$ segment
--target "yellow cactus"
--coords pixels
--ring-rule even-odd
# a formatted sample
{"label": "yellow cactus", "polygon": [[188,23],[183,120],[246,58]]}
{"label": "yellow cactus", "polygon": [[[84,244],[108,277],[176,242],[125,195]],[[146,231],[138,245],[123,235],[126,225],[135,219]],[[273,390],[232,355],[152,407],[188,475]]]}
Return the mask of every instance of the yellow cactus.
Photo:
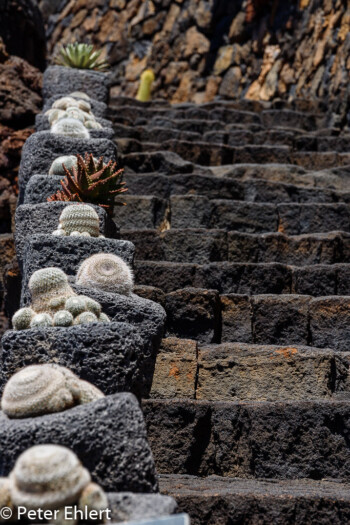
{"label": "yellow cactus", "polygon": [[151,100],[151,95],[152,83],[154,82],[155,78],[154,72],[150,69],[146,69],[141,75],[141,78],[139,87],[138,92],[136,98],[137,100],[142,102],[146,102]]}

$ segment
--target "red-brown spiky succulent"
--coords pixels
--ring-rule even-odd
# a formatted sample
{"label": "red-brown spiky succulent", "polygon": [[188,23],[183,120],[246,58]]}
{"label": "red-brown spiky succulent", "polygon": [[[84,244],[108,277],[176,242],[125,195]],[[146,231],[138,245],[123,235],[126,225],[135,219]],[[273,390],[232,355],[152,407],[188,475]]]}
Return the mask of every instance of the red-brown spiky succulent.
{"label": "red-brown spiky succulent", "polygon": [[69,170],[63,165],[65,175],[65,179],[61,180],[62,190],[59,190],[53,195],[46,200],[50,201],[71,201],[97,204],[112,214],[113,204],[122,205],[126,203],[114,200],[117,196],[127,191],[123,177],[124,169],[117,169],[117,163],[111,160],[106,164],[103,163],[103,157],[96,161],[91,154],[85,153],[84,159],[81,155],[77,155],[77,167],[73,167]]}

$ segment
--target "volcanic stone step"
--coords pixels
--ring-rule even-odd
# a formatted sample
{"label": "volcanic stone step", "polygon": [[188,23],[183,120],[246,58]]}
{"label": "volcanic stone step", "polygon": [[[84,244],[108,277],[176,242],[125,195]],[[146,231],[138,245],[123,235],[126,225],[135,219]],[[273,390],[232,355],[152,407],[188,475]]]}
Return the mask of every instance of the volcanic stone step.
{"label": "volcanic stone step", "polygon": [[248,402],[243,403],[178,400],[151,400],[143,401],[143,410],[147,428],[147,434],[158,472],[162,474],[185,474],[205,476],[215,474],[221,476],[252,478],[286,479],[309,478],[316,480],[327,478],[350,480],[350,447],[349,442],[350,420],[350,401],[316,401]]}
{"label": "volcanic stone step", "polygon": [[251,296],[238,294],[219,295],[215,290],[195,288],[185,288],[163,295],[159,289],[152,295],[141,287],[136,287],[139,294],[162,304],[167,312],[166,330],[167,336],[195,339],[203,343],[238,342],[263,344],[308,345],[324,348],[331,348],[342,351],[350,351],[349,339],[350,333],[348,314],[350,303],[349,296],[330,296],[314,298],[308,295],[255,295]]}
{"label": "volcanic stone step", "polygon": [[285,164],[259,164],[254,163],[250,164],[243,164],[223,166],[214,166],[209,168],[211,172],[218,176],[222,176],[242,180],[261,179],[290,184],[294,184],[307,187],[320,187],[328,189],[336,189],[348,191],[349,185],[349,175],[348,170],[344,167],[329,168],[317,171],[314,169],[307,170],[299,165]]}
{"label": "volcanic stone step", "polygon": [[298,267],[275,263],[249,263],[213,262],[206,264],[200,264],[148,261],[136,260],[135,265],[135,280],[138,285],[154,286],[154,283],[165,292],[172,292],[185,287],[191,287],[217,290],[221,293],[268,294],[292,293],[317,296],[328,295],[350,295],[349,275],[350,269],[350,264],[315,265]]}
{"label": "volcanic stone step", "polygon": [[[312,203],[310,202],[325,203],[350,202],[350,193],[316,188],[311,188],[260,179],[253,179],[241,181],[226,177],[219,177],[197,173],[178,175],[158,175],[157,173],[143,174],[130,173],[126,170],[125,176],[128,192],[123,198],[124,199],[148,196],[161,199],[167,199],[172,195],[201,195],[213,199],[232,199],[242,201],[277,204],[281,202]],[[24,203],[33,204],[46,201],[47,198],[61,188],[60,180],[63,178],[44,175],[32,175],[25,189]]]}
{"label": "volcanic stone step", "polygon": [[279,204],[253,203],[223,199],[216,199],[210,200],[206,197],[194,195],[189,196],[173,195],[170,200],[171,214],[171,228],[222,228],[228,230],[235,230],[247,233],[263,233],[279,231],[289,235],[297,235],[307,233],[318,233],[339,230],[350,232],[350,204]]}
{"label": "volcanic stone step", "polygon": [[190,514],[191,525],[257,525],[330,525],[342,525],[350,521],[350,510],[349,483],[334,482],[327,480],[318,481],[312,480],[257,480],[209,476],[204,478],[184,475],[159,475],[160,491],[175,498],[178,504],[178,512],[186,512]]}
{"label": "volcanic stone step", "polygon": [[350,353],[341,352],[304,346],[250,345],[242,343],[225,343],[218,345],[198,344],[193,340],[169,337],[163,340],[157,356],[150,397],[156,399],[194,399],[216,401],[267,401],[329,399],[333,397],[350,398],[350,384],[349,369]]}
{"label": "volcanic stone step", "polygon": [[343,232],[336,232],[316,234],[306,234],[298,236],[288,236],[281,233],[255,234],[242,233],[234,231],[230,232],[218,229],[207,230],[191,228],[166,230],[161,232],[154,229],[134,229],[129,228],[121,230],[121,237],[132,242],[135,246],[135,258],[141,260],[145,260],[193,263],[203,264],[216,261],[247,262],[261,263],[268,262],[277,262],[299,266],[315,264],[331,264],[344,262],[350,259],[350,234]]}
{"label": "volcanic stone step", "polygon": [[157,492],[157,482],[154,463],[147,439],[144,420],[137,400],[132,394],[120,393],[58,413],[21,419],[10,419],[0,411],[0,431],[3,448],[0,461],[0,476],[7,476],[12,469],[18,456],[29,447],[44,443],[53,443],[68,447],[76,453],[86,468],[91,472],[93,481],[99,483],[105,490],[114,491]]}

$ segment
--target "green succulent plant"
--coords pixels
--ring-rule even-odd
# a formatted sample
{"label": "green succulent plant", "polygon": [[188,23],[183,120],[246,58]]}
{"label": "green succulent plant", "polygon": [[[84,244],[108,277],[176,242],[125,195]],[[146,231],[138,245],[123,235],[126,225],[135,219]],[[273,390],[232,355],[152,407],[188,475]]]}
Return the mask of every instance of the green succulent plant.
{"label": "green succulent plant", "polygon": [[59,190],[47,199],[49,202],[56,201],[70,201],[96,204],[106,209],[107,213],[112,213],[114,204],[125,205],[125,202],[115,201],[117,196],[127,191],[123,177],[124,169],[117,169],[117,163],[111,160],[106,164],[103,163],[103,157],[96,161],[91,154],[85,153],[84,159],[81,155],[77,155],[77,166],[73,167],[69,170],[63,165],[64,170],[66,177],[61,182],[62,190]]}
{"label": "green succulent plant", "polygon": [[62,46],[55,61],[57,65],[61,65],[66,67],[104,71],[108,69],[109,65],[107,61],[100,58],[102,51],[94,51],[93,45],[82,43],[75,43]]}

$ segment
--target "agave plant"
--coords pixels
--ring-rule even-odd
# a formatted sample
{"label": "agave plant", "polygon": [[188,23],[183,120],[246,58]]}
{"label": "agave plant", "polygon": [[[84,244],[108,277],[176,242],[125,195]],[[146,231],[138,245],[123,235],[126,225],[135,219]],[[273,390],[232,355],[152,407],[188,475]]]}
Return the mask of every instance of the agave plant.
{"label": "agave plant", "polygon": [[68,169],[62,164],[65,174],[65,179],[61,181],[62,190],[59,190],[53,195],[47,199],[49,202],[56,201],[71,201],[97,204],[105,209],[108,213],[112,214],[114,205],[125,205],[125,202],[115,201],[117,196],[127,191],[126,184],[123,180],[123,169],[117,169],[117,163],[111,160],[106,164],[103,163],[103,157],[97,160],[95,160],[92,154],[85,153],[84,159],[81,155],[77,155],[77,166]]}
{"label": "agave plant", "polygon": [[56,64],[68,67],[104,71],[110,66],[107,61],[100,58],[102,51],[94,51],[93,45],[82,43],[76,43],[61,47],[58,57],[56,59]]}

